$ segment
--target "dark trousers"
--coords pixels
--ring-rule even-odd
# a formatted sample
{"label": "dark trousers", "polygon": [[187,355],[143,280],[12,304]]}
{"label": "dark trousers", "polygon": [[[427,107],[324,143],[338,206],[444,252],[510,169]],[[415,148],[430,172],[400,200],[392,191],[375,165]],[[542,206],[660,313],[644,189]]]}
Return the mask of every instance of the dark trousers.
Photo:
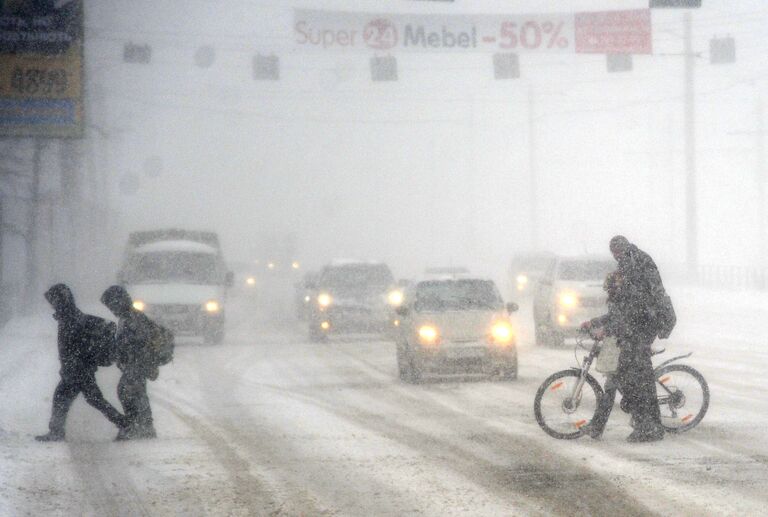
{"label": "dark trousers", "polygon": [[619,390],[618,381],[615,374],[609,375],[604,387],[604,393],[598,402],[598,406],[594,417],[591,423],[592,427],[597,431],[602,432],[608,420],[613,408],[617,391]]}
{"label": "dark trousers", "polygon": [[651,345],[653,338],[625,344],[621,350],[616,377],[621,388],[622,395],[625,399],[635,422],[635,429],[641,432],[648,432],[658,430],[661,426],[661,420],[656,391],[656,383],[651,358]]}
{"label": "dark trousers", "polygon": [[54,392],[52,414],[49,424],[50,431],[55,434],[64,434],[67,415],[70,408],[78,394],[82,393],[88,403],[99,411],[111,422],[120,428],[124,424],[124,418],[104,397],[96,382],[95,372],[82,372],[75,378],[66,378],[62,377]]}
{"label": "dark trousers", "polygon": [[117,390],[119,399],[123,407],[128,425],[134,429],[148,430],[153,429],[153,419],[147,392],[147,381],[146,376],[142,373],[130,370],[125,370],[122,375],[119,381]]}

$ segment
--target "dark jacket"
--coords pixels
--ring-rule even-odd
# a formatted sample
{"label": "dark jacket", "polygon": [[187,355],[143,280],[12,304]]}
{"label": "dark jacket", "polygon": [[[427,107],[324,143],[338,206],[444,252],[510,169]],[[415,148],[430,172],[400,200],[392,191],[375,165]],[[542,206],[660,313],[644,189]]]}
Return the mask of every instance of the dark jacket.
{"label": "dark jacket", "polygon": [[623,277],[625,284],[629,287],[635,303],[643,305],[651,310],[665,293],[663,285],[657,266],[651,257],[634,245],[630,244],[625,255],[618,262],[617,272]]}
{"label": "dark jacket", "polygon": [[58,348],[62,378],[75,379],[86,372],[92,373],[96,371],[105,347],[110,347],[111,339],[115,331],[115,325],[101,318],[83,313],[77,307],[71,290],[65,284],[56,284],[45,293],[45,297],[55,310],[54,317],[58,323]]}
{"label": "dark jacket", "polygon": [[152,321],[143,313],[132,308],[126,316],[120,318],[117,329],[116,340],[116,350],[117,366],[123,371],[129,370],[135,373],[143,373],[149,376],[153,365],[150,354],[150,340],[152,333]]}

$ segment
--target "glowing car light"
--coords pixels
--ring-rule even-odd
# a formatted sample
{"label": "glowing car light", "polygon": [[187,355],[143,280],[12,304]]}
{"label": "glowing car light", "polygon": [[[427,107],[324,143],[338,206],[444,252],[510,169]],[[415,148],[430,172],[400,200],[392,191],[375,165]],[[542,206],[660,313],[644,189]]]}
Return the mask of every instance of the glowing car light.
{"label": "glowing car light", "polygon": [[220,311],[220,304],[215,300],[210,300],[212,301],[208,301],[205,305],[205,310],[209,313],[216,313]]}
{"label": "glowing car light", "polygon": [[249,286],[254,286],[256,283],[256,279],[253,277],[248,277],[246,280],[246,284]]}
{"label": "glowing car light", "polygon": [[561,315],[558,315],[558,322],[560,325],[564,325],[567,324],[568,320],[567,316],[563,314],[559,314]]}
{"label": "glowing car light", "polygon": [[578,303],[578,298],[575,293],[565,292],[564,293],[560,293],[559,298],[559,302],[561,306],[568,308],[575,307]]}
{"label": "glowing car light", "polygon": [[326,321],[322,321],[324,322],[321,322],[320,327],[321,329],[326,331],[330,329],[330,322]]}
{"label": "glowing car light", "polygon": [[297,261],[293,261],[291,265],[292,269],[296,270],[300,269],[300,263]]}
{"label": "glowing car light", "polygon": [[439,334],[437,328],[430,325],[424,325],[418,328],[418,335],[420,343],[426,345],[433,345],[438,342]]}
{"label": "glowing car light", "polygon": [[499,344],[510,344],[514,338],[514,334],[511,326],[507,323],[503,322],[499,322],[494,325],[491,330],[491,337],[493,342]]}
{"label": "glowing car light", "polygon": [[139,311],[144,311],[146,307],[146,303],[140,300],[134,300],[132,304],[133,308]]}
{"label": "glowing car light", "polygon": [[403,292],[398,290],[394,290],[390,292],[389,291],[387,299],[389,304],[394,307],[397,307],[401,305],[403,301]]}
{"label": "glowing car light", "polygon": [[329,306],[331,305],[333,300],[332,299],[331,295],[326,293],[322,293],[318,295],[317,300],[319,306],[324,308]]}

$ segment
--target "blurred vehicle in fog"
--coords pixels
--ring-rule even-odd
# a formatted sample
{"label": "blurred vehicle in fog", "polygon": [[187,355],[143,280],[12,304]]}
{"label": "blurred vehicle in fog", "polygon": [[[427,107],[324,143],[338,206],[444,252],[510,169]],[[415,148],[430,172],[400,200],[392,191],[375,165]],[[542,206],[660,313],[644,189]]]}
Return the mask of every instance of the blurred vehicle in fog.
{"label": "blurred vehicle in fog", "polygon": [[386,333],[390,324],[390,304],[397,301],[397,290],[392,272],[386,264],[379,262],[336,261],[322,268],[310,306],[309,335],[312,341],[324,340],[329,334],[351,332]]}
{"label": "blurred vehicle in fog", "polygon": [[549,273],[539,280],[533,303],[533,312],[537,345],[562,345],[565,338],[575,337],[581,323],[605,313],[606,295],[603,289],[603,283],[607,275],[616,269],[616,262],[610,257],[580,256],[582,257],[562,257],[557,259]]}
{"label": "blurred vehicle in fog", "polygon": [[306,320],[309,316],[311,312],[311,304],[317,288],[317,284],[319,277],[319,272],[315,271],[309,271],[305,273],[300,281],[295,283],[295,290],[294,301],[296,313],[296,317],[300,320]]}
{"label": "blurred vehicle in fog", "polygon": [[550,273],[556,259],[554,254],[547,252],[535,252],[516,255],[511,261],[509,273],[510,285],[509,295],[517,299],[531,297],[536,293],[537,285],[540,279]]}
{"label": "blurred vehicle in fog", "polygon": [[134,232],[130,234],[118,280],[129,292],[134,301],[134,307],[179,335],[202,336],[207,343],[220,343],[224,336],[225,308],[227,289],[232,285],[233,275],[226,268],[217,234],[213,232],[165,229],[161,230]]}
{"label": "blurred vehicle in fog", "polygon": [[431,279],[437,280],[442,279],[455,279],[469,276],[470,272],[466,267],[456,266],[443,266],[439,267],[429,267],[424,270],[424,280]]}
{"label": "blurred vehicle in fog", "polygon": [[474,278],[424,280],[407,290],[403,304],[397,311],[401,319],[396,343],[398,369],[400,378],[409,382],[418,382],[426,374],[432,373],[447,374],[477,374],[496,375],[504,379],[516,379],[518,371],[516,337],[510,319],[510,313],[517,310],[517,304],[505,305],[493,280]]}

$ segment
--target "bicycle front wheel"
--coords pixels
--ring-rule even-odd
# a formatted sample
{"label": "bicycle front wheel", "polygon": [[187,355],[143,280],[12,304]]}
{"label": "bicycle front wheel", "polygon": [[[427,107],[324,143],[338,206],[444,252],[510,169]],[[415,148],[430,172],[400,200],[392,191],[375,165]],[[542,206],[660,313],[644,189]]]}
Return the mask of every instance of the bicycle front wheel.
{"label": "bicycle front wheel", "polygon": [[592,376],[588,375],[580,393],[574,394],[574,390],[580,378],[580,370],[563,370],[552,375],[544,381],[537,391],[534,402],[534,412],[537,423],[548,435],[558,439],[574,439],[581,436],[581,428],[591,422],[597,410],[599,401],[603,391],[599,384]]}
{"label": "bicycle front wheel", "polygon": [[667,432],[678,433],[686,431],[696,426],[704,417],[708,409],[710,396],[708,386],[703,376],[696,370],[688,366],[679,364],[673,364],[662,367],[655,372],[656,380],[656,390],[660,408],[662,425]]}

